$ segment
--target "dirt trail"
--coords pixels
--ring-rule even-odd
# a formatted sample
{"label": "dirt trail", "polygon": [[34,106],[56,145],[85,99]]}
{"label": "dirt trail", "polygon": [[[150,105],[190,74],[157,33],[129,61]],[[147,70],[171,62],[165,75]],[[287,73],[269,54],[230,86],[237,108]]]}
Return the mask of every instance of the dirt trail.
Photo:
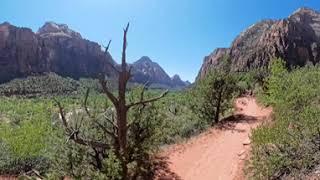
{"label": "dirt trail", "polygon": [[168,158],[167,160],[168,164],[167,169],[163,171],[160,179],[171,179],[194,180],[222,180],[245,179],[242,171],[246,157],[247,159],[250,144],[250,140],[249,138],[251,130],[256,127],[262,122],[269,117],[272,111],[270,108],[264,108],[258,105],[255,99],[250,97],[245,97],[236,99],[235,106],[236,112],[231,116],[225,119],[223,123],[196,137],[192,138],[186,143],[171,146],[165,149],[163,155]]}

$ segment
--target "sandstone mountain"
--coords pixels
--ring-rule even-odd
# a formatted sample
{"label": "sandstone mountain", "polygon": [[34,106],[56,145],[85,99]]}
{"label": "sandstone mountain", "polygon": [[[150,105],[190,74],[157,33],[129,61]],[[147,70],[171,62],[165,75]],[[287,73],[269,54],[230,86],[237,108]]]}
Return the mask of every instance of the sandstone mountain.
{"label": "sandstone mountain", "polygon": [[184,87],[190,85],[186,82],[182,81],[178,75],[175,75],[171,78],[163,69],[158,63],[152,61],[149,57],[145,56],[144,56],[132,64],[134,76],[133,79],[134,82],[143,83],[149,82],[160,85],[164,85],[170,87],[178,88],[180,87]]}
{"label": "sandstone mountain", "polygon": [[288,66],[302,66],[308,64],[314,64],[319,63],[320,59],[320,13],[314,10],[307,8],[300,8],[287,18],[279,20],[264,20],[253,25],[239,35],[232,43],[231,47],[227,48],[219,48],[204,58],[204,62],[198,75],[197,79],[204,77],[212,68],[219,68],[224,58],[228,58],[231,62],[231,69],[235,71],[244,71],[255,68],[267,66],[270,60],[275,57],[281,57],[286,61]]}
{"label": "sandstone mountain", "polygon": [[[111,66],[118,67],[110,54],[104,52],[99,44],[82,38],[81,34],[71,29],[66,24],[59,24],[52,22],[46,22],[35,34],[30,28],[22,28],[14,26],[7,22],[0,24],[0,83],[9,81],[15,78],[24,77],[31,75],[37,75],[49,72],[53,72],[61,76],[70,77],[76,79],[83,77],[96,77],[101,73],[105,73],[109,78],[114,78],[117,73]],[[133,80],[140,83],[148,81],[152,83],[158,83],[167,85],[170,87],[181,86],[181,81],[176,85],[172,83],[171,79],[160,66],[155,63],[146,62],[143,59],[133,64],[134,76]]]}
{"label": "sandstone mountain", "polygon": [[182,87],[191,85],[192,84],[188,81],[185,81],[181,80],[180,76],[176,74],[171,78],[172,84],[173,84],[177,86],[178,86]]}
{"label": "sandstone mountain", "polygon": [[74,78],[85,77],[93,77],[97,75],[97,72],[106,72],[110,76],[114,75],[114,71],[109,64],[115,64],[110,55],[105,55],[100,46],[96,43],[83,39],[80,34],[69,29],[67,25],[60,25],[50,22],[48,22],[35,33],[31,29],[25,28],[19,28],[7,23],[0,24],[0,82],[7,81],[17,77],[22,77],[35,74],[40,74],[44,72],[54,72],[60,75]]}

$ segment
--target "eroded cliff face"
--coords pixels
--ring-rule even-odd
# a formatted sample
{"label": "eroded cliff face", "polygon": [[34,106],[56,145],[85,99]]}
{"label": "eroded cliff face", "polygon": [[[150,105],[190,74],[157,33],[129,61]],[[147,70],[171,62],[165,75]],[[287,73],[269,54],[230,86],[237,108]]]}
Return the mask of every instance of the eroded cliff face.
{"label": "eroded cliff face", "polygon": [[39,54],[38,54],[40,50],[39,41],[37,37],[30,29],[24,28],[17,28],[12,26],[8,23],[4,23],[0,25],[0,81],[8,80],[16,76],[22,76],[23,74],[27,74],[31,73],[35,69],[40,70],[42,68],[39,62]]}
{"label": "eroded cliff face", "polygon": [[63,76],[68,76],[76,79],[80,77],[94,77],[103,72],[112,77],[115,73],[109,64],[115,64],[110,54],[106,54],[102,51],[100,46],[96,43],[83,39],[80,34],[68,28],[68,25],[60,25],[55,23],[49,22],[39,29],[37,33],[32,32],[32,30],[27,28],[20,28],[7,23],[0,24],[0,82],[4,82],[17,77],[22,77],[30,75],[39,74],[46,72],[54,72]]}
{"label": "eroded cliff face", "polygon": [[206,74],[209,73],[212,68],[218,68],[221,62],[224,58],[228,58],[229,52],[230,54],[230,49],[228,48],[217,48],[209,55],[205,57],[201,68],[198,76],[197,79],[205,77]]}
{"label": "eroded cliff face", "polygon": [[308,8],[300,8],[286,19],[278,20],[265,20],[253,25],[239,35],[233,42],[230,48],[220,48],[216,50],[204,59],[204,62],[197,78],[202,78],[213,68],[219,68],[219,63],[222,61],[223,57],[228,57],[231,61],[231,69],[234,71],[244,71],[255,68],[267,66],[272,58],[277,57],[281,57],[286,61],[288,66],[302,66],[309,63],[315,64],[320,62],[320,13]]}
{"label": "eroded cliff face", "polygon": [[[53,72],[59,75],[69,77],[76,79],[83,77],[90,77],[95,78],[102,73],[107,75],[110,78],[117,78],[117,73],[112,66],[118,68],[119,66],[113,59],[109,53],[102,50],[100,45],[94,42],[82,38],[81,34],[71,29],[66,24],[59,24],[52,22],[47,22],[35,33],[30,29],[17,27],[7,23],[0,24],[0,83],[11,80],[15,78],[24,77],[31,75],[38,75],[49,72]],[[169,76],[158,64],[154,62],[147,56],[144,56],[133,64],[133,75],[132,82],[140,83],[144,83],[148,82],[154,84],[160,84],[170,88],[180,87],[184,87],[190,84],[183,81],[176,75],[172,80]]]}

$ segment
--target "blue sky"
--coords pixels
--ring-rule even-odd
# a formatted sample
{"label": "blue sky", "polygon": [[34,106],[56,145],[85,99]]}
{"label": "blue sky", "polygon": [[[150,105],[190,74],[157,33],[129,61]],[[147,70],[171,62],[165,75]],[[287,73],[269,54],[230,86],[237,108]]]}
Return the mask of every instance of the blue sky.
{"label": "blue sky", "polygon": [[81,33],[83,37],[90,40],[106,44],[109,39],[113,40],[110,51],[118,63],[121,55],[122,29],[129,20],[131,24],[130,31],[128,35],[128,62],[132,62],[145,55],[157,62],[171,75],[178,74],[185,80],[193,81],[197,74],[203,61],[203,57],[211,52],[218,47],[228,47],[234,38],[242,31],[259,20],[268,18],[277,19],[286,17],[299,7],[310,7],[320,11],[320,0],[1,0],[0,5],[0,22],[7,21],[17,26],[30,27],[35,31],[47,21],[53,21],[66,24],[71,28]]}

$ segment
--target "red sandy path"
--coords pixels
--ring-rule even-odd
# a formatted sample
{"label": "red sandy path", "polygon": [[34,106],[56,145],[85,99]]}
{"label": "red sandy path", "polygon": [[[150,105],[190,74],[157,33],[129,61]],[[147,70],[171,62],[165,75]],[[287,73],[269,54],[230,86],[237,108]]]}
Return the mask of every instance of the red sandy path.
{"label": "red sandy path", "polygon": [[210,129],[209,131],[191,139],[185,143],[171,146],[164,151],[164,156],[168,157],[168,166],[171,175],[164,175],[158,179],[172,179],[195,180],[222,180],[245,179],[242,171],[244,162],[248,154],[249,149],[248,144],[251,129],[257,127],[262,122],[269,117],[272,111],[270,108],[264,108],[258,105],[254,98],[246,97],[238,98],[235,103],[236,111],[232,122],[222,124],[218,127]]}

